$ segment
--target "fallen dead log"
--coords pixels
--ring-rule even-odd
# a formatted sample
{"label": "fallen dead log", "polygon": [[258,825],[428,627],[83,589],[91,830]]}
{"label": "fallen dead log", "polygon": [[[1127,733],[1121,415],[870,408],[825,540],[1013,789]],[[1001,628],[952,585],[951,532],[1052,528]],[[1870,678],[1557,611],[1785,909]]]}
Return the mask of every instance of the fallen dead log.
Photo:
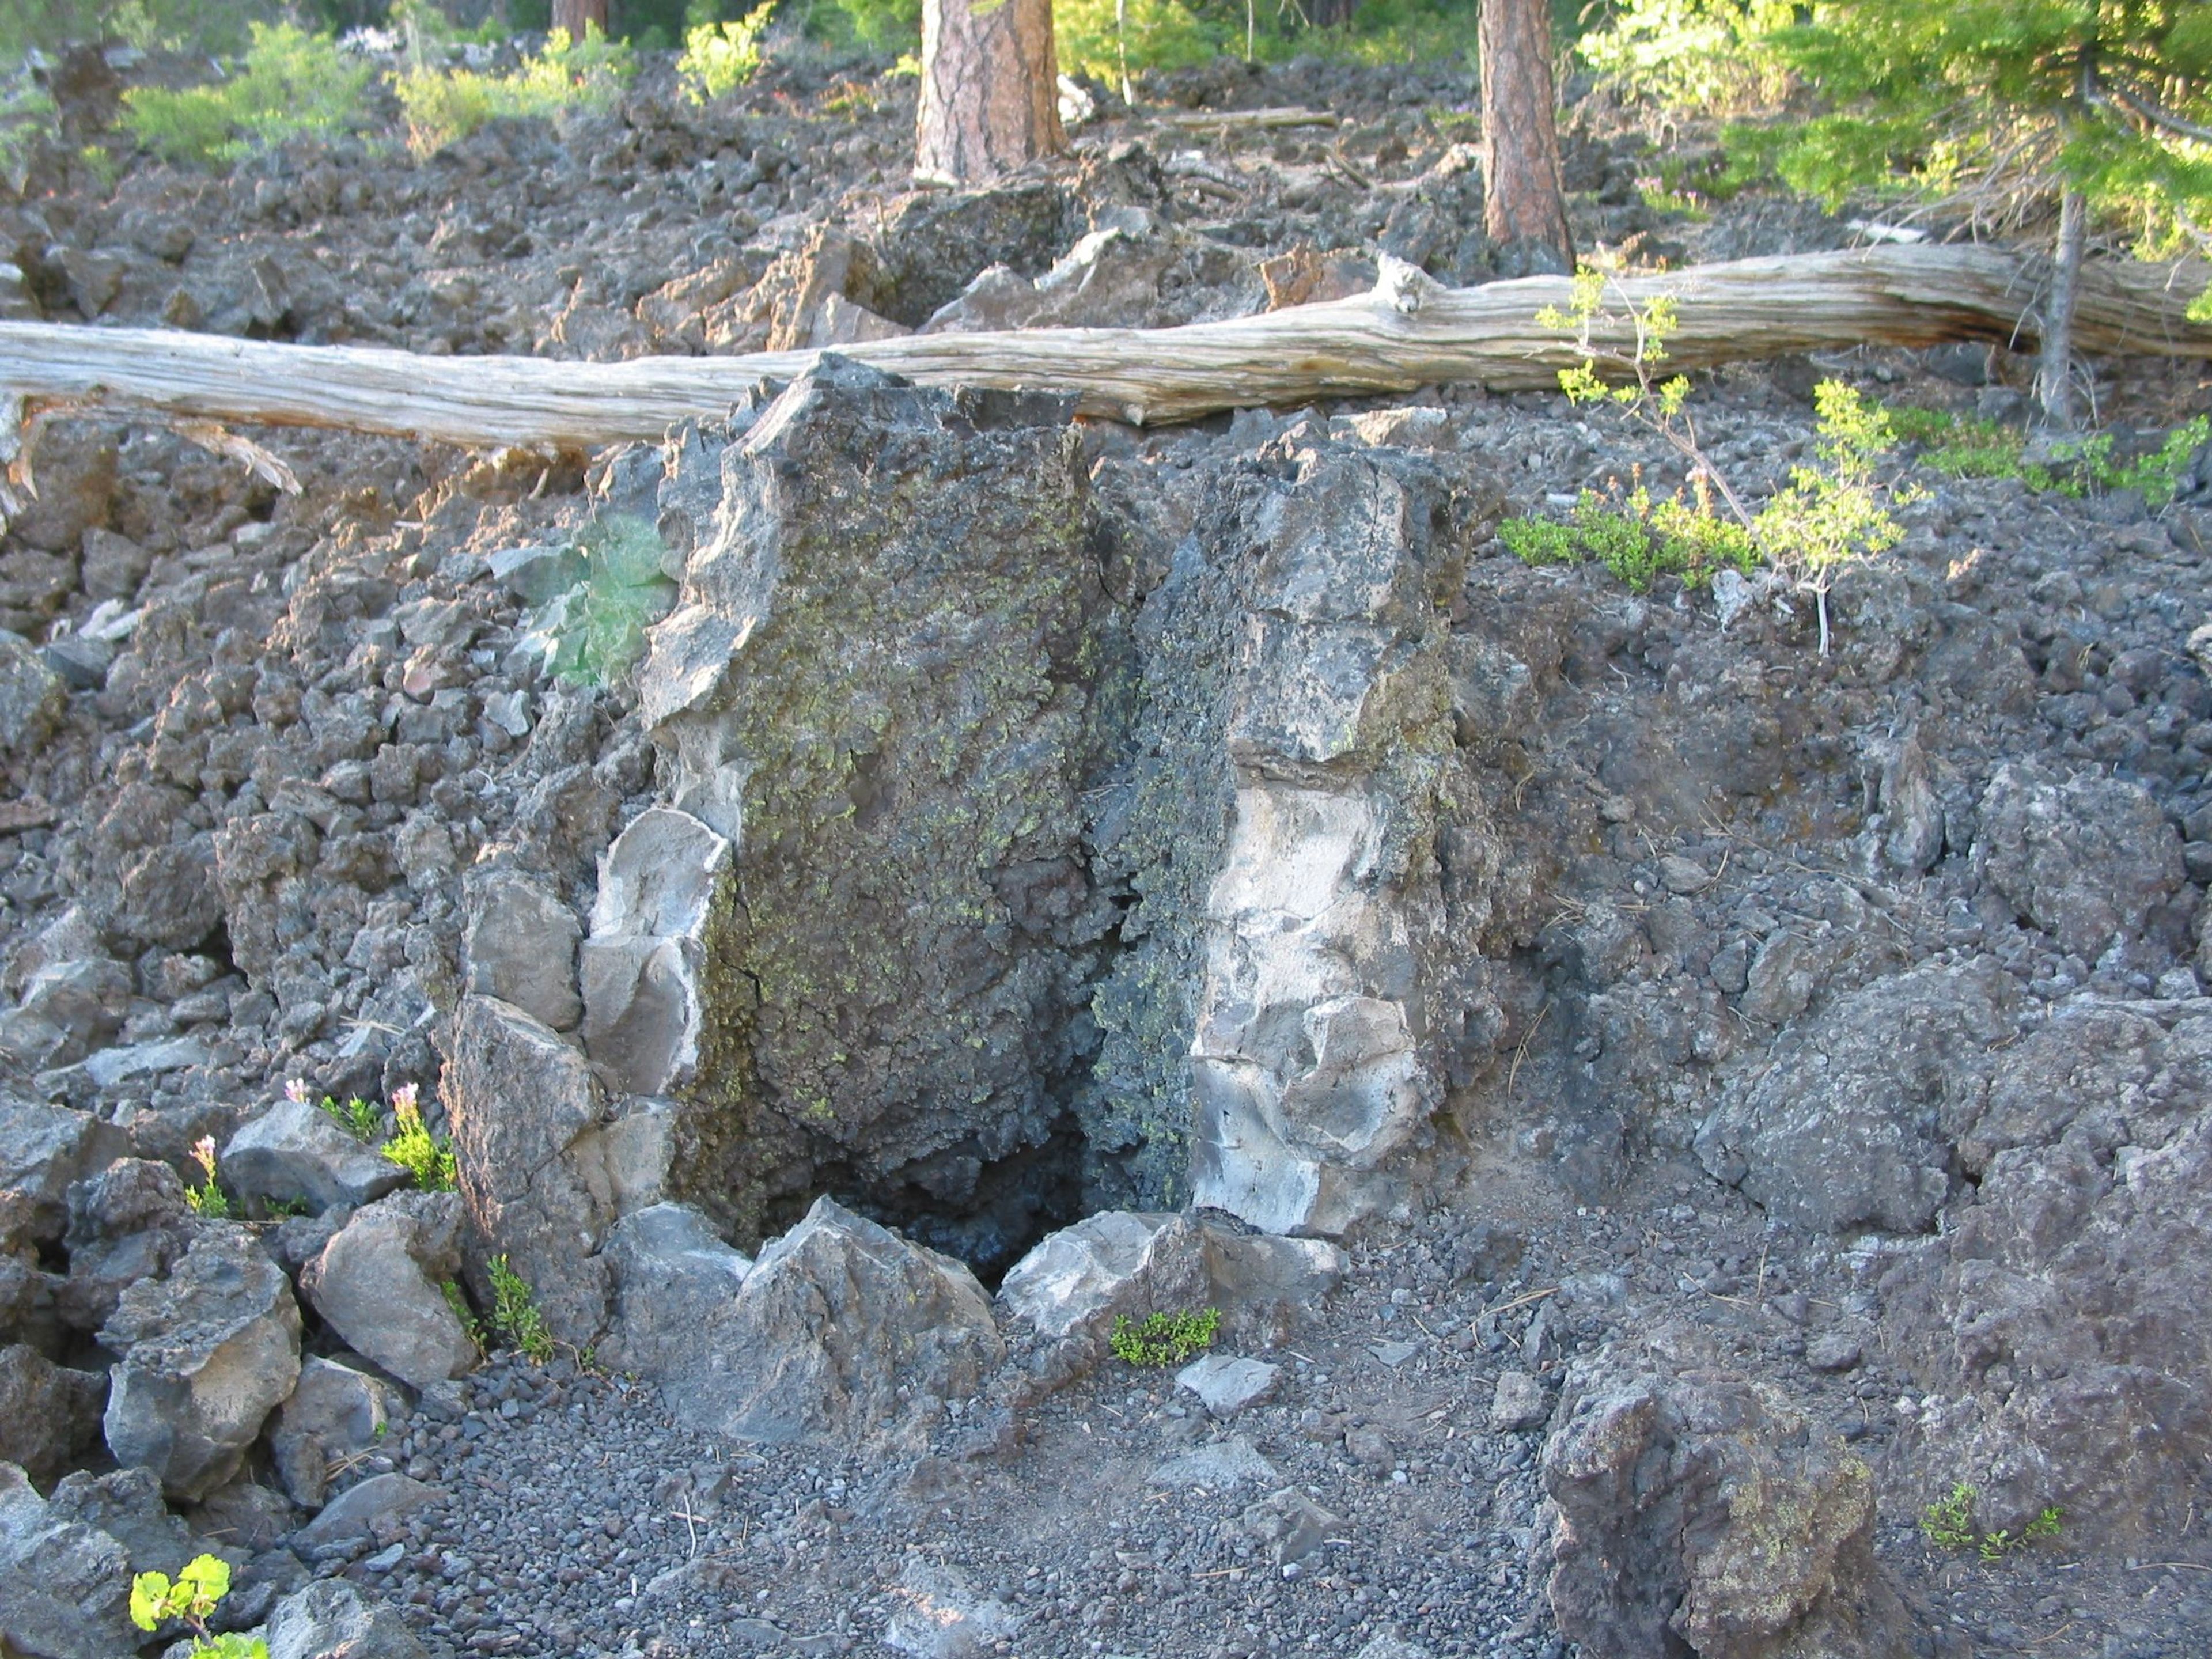
{"label": "fallen dead log", "polygon": [[1166,125],[1197,131],[1230,130],[1267,131],[1310,126],[1336,127],[1340,118],[1332,112],[1293,106],[1283,106],[1238,111],[1177,111],[1157,115]]}
{"label": "fallen dead log", "polygon": [[[789,380],[816,360],[814,350],[585,364],[504,356],[427,358],[391,349],[261,343],[179,331],[0,323],[0,399],[21,398],[30,413],[57,404],[211,421],[343,428],[475,445],[599,443],[657,436],[677,422],[720,416],[759,381]],[[1240,406],[1297,406],[1320,398],[1404,392],[1429,384],[1474,383],[1501,390],[1551,387],[1573,356],[1563,332],[1538,325],[1537,311],[1567,302],[1565,278],[1532,278],[1455,291],[1387,258],[1382,279],[1368,295],[1226,321],[1158,330],[1073,329],[902,337],[836,348],[842,355],[927,383],[1072,392],[1081,412],[1139,423],[1172,423]],[[1911,347],[1978,339],[2032,348],[2043,259],[1990,246],[1890,246],[1732,262],[1625,280],[1613,306],[1676,295],[1680,327],[1667,343],[1669,370],[1868,343]],[[2110,261],[2085,272],[2075,332],[2080,349],[2094,353],[2212,357],[2212,328],[2187,321],[2185,307],[2204,279],[2181,283],[2154,266]],[[1632,344],[1624,320],[1597,337],[1616,350]]]}

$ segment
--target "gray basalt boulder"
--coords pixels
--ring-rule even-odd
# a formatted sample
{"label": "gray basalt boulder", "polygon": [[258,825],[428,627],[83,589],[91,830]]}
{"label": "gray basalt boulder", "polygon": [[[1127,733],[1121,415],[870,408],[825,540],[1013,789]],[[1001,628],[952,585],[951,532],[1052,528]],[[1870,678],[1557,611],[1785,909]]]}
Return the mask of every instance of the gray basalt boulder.
{"label": "gray basalt boulder", "polygon": [[704,1013],[702,981],[708,931],[718,902],[726,904],[732,844],[690,813],[653,807],[634,819],[602,856],[590,936],[581,948],[585,1039],[592,1060],[611,1070],[631,1093],[655,1096],[692,1080],[698,1068]]}
{"label": "gray basalt boulder", "polygon": [[1004,1353],[987,1295],[963,1264],[922,1248],[822,1198],[797,1227],[769,1244],[738,1289],[725,1320],[709,1330],[715,1363],[662,1371],[672,1409],[695,1428],[772,1444],[815,1436],[866,1441],[924,1433],[947,1401],[973,1396]]}
{"label": "gray basalt boulder", "polygon": [[2143,786],[2125,779],[2085,775],[2058,781],[2029,763],[2000,766],[1981,800],[1974,854],[1976,867],[2010,903],[2017,915],[2055,937],[2063,950],[2094,963],[2116,944],[2142,939],[2154,912],[2181,889],[2185,879],[2179,836]]}
{"label": "gray basalt boulder", "polygon": [[468,1220],[489,1253],[507,1255],[510,1267],[531,1285],[552,1335],[581,1348],[595,1342],[607,1319],[607,1271],[597,1253],[618,1215],[600,1136],[608,1103],[584,1053],[521,1009],[489,997],[465,997],[456,1023],[453,1054],[441,1080]]}
{"label": "gray basalt boulder", "polygon": [[0,1650],[47,1659],[112,1659],[137,1651],[141,1634],[129,1623],[127,1608],[132,1561],[123,1544],[97,1528],[54,1515],[20,1468],[0,1462]]}
{"label": "gray basalt boulder", "polygon": [[[939,1214],[969,1202],[983,1167],[1050,1139],[1065,1079],[1085,1063],[1085,969],[1115,918],[1084,873],[1082,790],[1106,717],[1092,690],[1111,652],[1083,461],[1064,401],[999,392],[942,393],[830,357],[769,404],[742,436],[698,440],[661,484],[660,523],[689,556],[678,608],[655,627],[639,679],[641,716],[665,757],[668,805],[736,846],[727,899],[707,921],[700,1081],[688,1088],[694,1156],[678,1196],[706,1205],[736,1237],[760,1237],[767,1188],[835,1162],[863,1185],[920,1187]],[[586,965],[593,1058],[622,1042],[626,988],[670,933],[629,921],[623,853],[611,853]],[[719,853],[692,830],[686,883]],[[647,816],[623,838],[683,828]],[[654,1030],[683,997],[655,992]]]}
{"label": "gray basalt boulder", "polygon": [[167,1509],[160,1481],[146,1468],[125,1468],[96,1475],[81,1471],[63,1478],[49,1494],[48,1514],[52,1522],[82,1523],[97,1529],[121,1544],[135,1571],[160,1571],[173,1574],[202,1549],[185,1522]]}
{"label": "gray basalt boulder", "polygon": [[0,629],[0,749],[21,754],[44,738],[59,719],[66,705],[66,687],[62,678],[46,662],[35,647],[16,633]]}
{"label": "gray basalt boulder", "polygon": [[143,1279],[124,1291],[115,1314],[98,1334],[101,1345],[118,1355],[104,1419],[106,1443],[119,1464],[150,1468],[172,1498],[190,1500],[204,1496],[234,1475],[271,1411],[291,1392],[299,1370],[300,1317],[286,1275],[256,1247],[248,1230],[228,1224],[203,1224],[185,1254],[164,1278]]}
{"label": "gray basalt boulder", "polygon": [[2063,1009],[2007,1052],[1983,1114],[1960,1139],[1960,1163],[1977,1187],[1947,1229],[1929,1298],[1899,1301],[1884,1322],[1902,1332],[1926,1321],[1936,1334],[1898,1455],[1935,1498],[1948,1479],[1975,1485],[1981,1526],[2017,1530],[2050,1504],[2063,1510],[2069,1529],[2122,1547],[2146,1546],[2175,1535],[2203,1506],[2202,1472],[2212,1454],[2212,1412],[2202,1381],[2212,1370],[2212,1322],[2204,1318],[2203,1289],[2212,1277],[2212,1026],[2200,1002],[2116,1006],[2086,999]]}
{"label": "gray basalt boulder", "polygon": [[696,1373],[716,1367],[751,1260],[715,1236],[704,1214],[691,1206],[665,1202],[639,1210],[617,1223],[604,1252],[612,1276],[612,1316],[600,1356],[609,1366],[635,1370],[660,1382],[672,1397],[700,1393],[703,1380]]}
{"label": "gray basalt boulder", "polygon": [[515,870],[499,869],[471,878],[467,889],[466,922],[463,946],[463,975],[467,990],[512,1003],[557,1031],[574,1028],[584,1012],[577,988],[576,957],[580,928],[577,917],[542,878]]}
{"label": "gray basalt boulder", "polygon": [[67,1220],[66,1196],[72,1184],[94,1176],[131,1150],[128,1136],[118,1127],[87,1113],[24,1098],[0,1089],[0,1188],[12,1188],[22,1193],[32,1208],[28,1234],[40,1242],[60,1238]]}
{"label": "gray basalt boulder", "polygon": [[94,1177],[71,1186],[66,1198],[68,1220],[64,1239],[70,1268],[56,1299],[63,1321],[79,1331],[95,1331],[112,1316],[125,1290],[137,1281],[165,1273],[189,1246],[195,1229],[182,1180],[168,1164],[147,1159],[120,1158]]}
{"label": "gray basalt boulder", "polygon": [[1456,590],[1465,551],[1456,527],[1481,522],[1485,507],[1425,462],[1400,452],[1335,443],[1300,428],[1256,459],[1221,468],[1194,533],[1136,619],[1141,684],[1127,749],[1133,758],[1101,808],[1098,868],[1140,896],[1091,1010],[1103,1034],[1097,1067],[1102,1105],[1085,1127],[1097,1143],[1141,1146],[1132,1160],[1142,1191],[1173,1192],[1271,1231],[1329,1234],[1399,1203],[1462,1039],[1495,1012],[1466,945],[1488,920],[1483,887],[1495,834],[1456,756],[1448,624],[1435,596]]}
{"label": "gray basalt boulder", "polygon": [[301,1273],[301,1288],[317,1313],[355,1350],[417,1390],[462,1373],[477,1363],[478,1351],[442,1289],[460,1270],[463,1209],[455,1194],[410,1191],[385,1199],[356,1212]]}
{"label": "gray basalt boulder", "polygon": [[1338,1284],[1347,1264],[1342,1249],[1325,1241],[1247,1232],[1212,1217],[1103,1211],[1040,1241],[1002,1279],[998,1297],[1008,1314],[1048,1337],[1103,1339],[1118,1316],[1139,1319],[1152,1312],[1200,1307],[1217,1308],[1226,1335],[1268,1341],[1285,1334],[1299,1311],[1309,1309]]}
{"label": "gray basalt boulder", "polygon": [[98,1439],[107,1381],[100,1375],[58,1365],[31,1346],[18,1343],[0,1348],[0,1460],[20,1466],[41,1484],[53,1480],[77,1453]]}
{"label": "gray basalt boulder", "polygon": [[395,1607],[364,1598],[357,1589],[342,1580],[325,1578],[282,1599],[272,1611],[265,1631],[270,1659],[424,1659],[425,1651]]}
{"label": "gray basalt boulder", "polygon": [[1674,1651],[1715,1659],[1886,1659],[1912,1650],[1910,1615],[1873,1560],[1874,1488],[1866,1466],[1810,1432],[1805,1420],[1766,1388],[1726,1371],[1676,1369],[1649,1355],[1607,1351],[1571,1369],[1556,1424],[1543,1447],[1540,1468],[1553,1514],[1547,1595],[1561,1633],[1592,1659],[1640,1659]]}
{"label": "gray basalt boulder", "polygon": [[282,1407],[270,1437],[270,1449],[287,1495],[304,1508],[318,1508],[326,1500],[331,1468],[346,1458],[374,1451],[391,1424],[405,1413],[404,1400],[392,1386],[362,1371],[319,1358],[304,1361],[296,1386]]}
{"label": "gray basalt boulder", "polygon": [[1979,1115],[1998,1062],[1990,1053],[2015,1032],[2016,983],[1993,958],[1892,975],[1834,1000],[1817,1014],[1785,1031],[1774,1048],[1773,1060],[1705,1122],[1694,1146],[1706,1172],[1801,1226],[1832,1232],[1869,1227],[1896,1234],[1932,1231],[1937,1211],[1952,1194],[1956,1140]]}
{"label": "gray basalt boulder", "polygon": [[409,1180],[408,1172],[340,1127],[329,1115],[310,1103],[285,1098],[241,1126],[222,1151],[220,1166],[224,1182],[241,1196],[265,1198],[279,1203],[303,1202],[318,1213],[336,1205],[362,1206],[398,1189]]}
{"label": "gray basalt boulder", "polygon": [[341,1540],[389,1536],[395,1523],[444,1497],[443,1490],[394,1472],[375,1474],[352,1486],[331,1501],[295,1537],[299,1547],[306,1552]]}

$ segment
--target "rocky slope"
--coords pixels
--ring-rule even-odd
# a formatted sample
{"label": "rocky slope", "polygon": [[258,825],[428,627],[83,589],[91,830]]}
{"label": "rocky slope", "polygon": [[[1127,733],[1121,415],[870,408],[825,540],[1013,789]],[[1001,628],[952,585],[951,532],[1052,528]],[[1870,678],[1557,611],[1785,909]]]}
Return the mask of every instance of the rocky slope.
{"label": "rocky slope", "polygon": [[[38,1656],[124,1652],[127,1575],[220,1547],[240,1569],[230,1615],[287,1654],[861,1652],[1609,1656],[2195,1652],[2204,1631],[2207,1091],[2212,461],[2199,456],[2172,508],[1920,473],[1899,548],[1840,579],[1826,657],[1804,596],[1766,578],[1632,593],[1599,568],[1528,568],[1503,552],[1497,523],[1626,476],[1670,489],[1680,462],[1628,426],[1470,391],[1136,433],[1035,397],[922,392],[836,360],[705,425],[590,458],[260,433],[300,477],[296,495],[167,431],[52,419],[0,556],[6,1088],[0,1109],[0,1636]],[[343,147],[194,188],[158,171],[1,207],[32,306],[49,313],[458,350],[728,350],[999,321],[1158,322],[1237,313],[1358,280],[1380,246],[1461,282],[1492,274],[1448,85],[1308,66],[1183,87],[1199,102],[1336,101],[1346,126],[1256,143],[1114,115],[1068,169],[971,196],[895,191],[898,94],[789,76],[705,112],[647,87],[617,122],[489,131],[422,168]],[[2011,364],[1954,352],[1747,369],[1699,388],[1705,444],[1741,489],[1768,489],[1809,442],[1815,372],[1894,398],[2009,413]],[[1754,204],[1707,226],[1660,225],[1634,198],[1633,144],[1576,146],[1584,228],[1734,251],[1844,233]],[[426,1192],[312,1103],[414,1091],[458,1158],[456,1191]],[[1213,1359],[1155,1373],[1109,1355],[1115,1316],[1211,1307],[1224,1316]],[[1983,1531],[2061,1530],[1986,1565],[1929,1548],[1916,1518],[1963,1481]],[[495,1260],[532,1286],[556,1358],[484,1357]],[[2203,388],[2131,369],[2112,392],[2131,419],[2170,422]],[[238,1216],[197,1213],[204,1139]]]}

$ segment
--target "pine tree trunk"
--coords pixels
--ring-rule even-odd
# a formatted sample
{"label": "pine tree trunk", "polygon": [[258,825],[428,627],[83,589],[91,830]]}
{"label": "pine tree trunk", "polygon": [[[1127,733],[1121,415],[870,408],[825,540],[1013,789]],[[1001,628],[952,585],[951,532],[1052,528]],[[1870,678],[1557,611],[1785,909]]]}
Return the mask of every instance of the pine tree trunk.
{"label": "pine tree trunk", "polygon": [[984,182],[1067,149],[1057,110],[1057,73],[1050,0],[924,0],[922,70],[917,124],[916,178],[958,184]]}
{"label": "pine tree trunk", "polygon": [[1556,123],[1548,0],[1482,0],[1479,26],[1486,234],[1498,246],[1501,275],[1570,272],[1573,268],[1573,248],[1562,192]]}
{"label": "pine tree trunk", "polygon": [[2086,204],[2080,191],[2067,187],[2062,193],[2059,226],[2049,294],[2045,305],[2037,390],[2046,422],[2053,428],[2069,431],[2075,426],[2075,410],[2071,375],[2075,318],[2086,238]]}
{"label": "pine tree trunk", "polygon": [[604,35],[608,24],[608,0],[552,0],[550,10],[550,27],[567,31],[572,41],[581,41],[586,34],[586,24],[595,26]]}

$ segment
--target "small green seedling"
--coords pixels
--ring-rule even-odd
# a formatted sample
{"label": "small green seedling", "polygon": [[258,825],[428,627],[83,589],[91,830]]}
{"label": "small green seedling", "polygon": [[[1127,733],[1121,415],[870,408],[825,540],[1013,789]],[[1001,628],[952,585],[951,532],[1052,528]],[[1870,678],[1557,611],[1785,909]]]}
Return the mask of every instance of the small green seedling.
{"label": "small green seedling", "polygon": [[426,1129],[420,1109],[417,1086],[410,1083],[394,1091],[391,1102],[395,1121],[395,1133],[380,1147],[382,1158],[410,1170],[419,1190],[438,1192],[454,1190],[457,1180],[457,1159],[447,1138],[433,1135]]}
{"label": "small green seedling", "polygon": [[213,1136],[203,1136],[191,1148],[191,1156],[204,1171],[205,1180],[199,1187],[186,1187],[187,1201],[193,1212],[210,1220],[228,1220],[233,1213],[229,1200],[216,1181],[216,1151]]}
{"label": "small green seedling", "polygon": [[[380,1116],[373,1104],[356,1096],[342,1105],[327,1094],[318,1103],[319,1109],[356,1140],[366,1143],[376,1138],[381,1128]],[[294,1079],[286,1085],[286,1097],[298,1103],[308,1103],[312,1095],[304,1079]]]}
{"label": "small green seedling", "polygon": [[494,1293],[491,1323],[495,1330],[533,1361],[543,1364],[552,1358],[555,1345],[528,1283],[511,1269],[506,1255],[493,1257],[488,1265]]}
{"label": "small green seedling", "polygon": [[151,1632],[170,1620],[181,1620],[192,1634],[193,1643],[189,1651],[194,1659],[269,1659],[265,1642],[234,1632],[211,1635],[206,1624],[230,1589],[231,1571],[228,1563],[211,1554],[202,1554],[184,1565],[174,1580],[158,1571],[141,1573],[133,1577],[129,1606],[131,1619],[138,1628]]}
{"label": "small green seedling", "polygon": [[1929,1504],[1923,1512],[1920,1528],[1931,1547],[1951,1552],[1973,1551],[1984,1562],[1995,1562],[2035,1540],[2060,1535],[2063,1512],[2057,1506],[2047,1506],[2016,1534],[2007,1529],[1982,1532],[1976,1522],[1977,1488],[1958,1482],[1948,1495]]}
{"label": "small green seedling", "polygon": [[1220,1322],[1219,1310],[1209,1308],[1202,1311],[1154,1312],[1139,1322],[1125,1315],[1117,1316],[1109,1338],[1112,1353],[1133,1366],[1162,1367],[1177,1364],[1212,1346]]}

